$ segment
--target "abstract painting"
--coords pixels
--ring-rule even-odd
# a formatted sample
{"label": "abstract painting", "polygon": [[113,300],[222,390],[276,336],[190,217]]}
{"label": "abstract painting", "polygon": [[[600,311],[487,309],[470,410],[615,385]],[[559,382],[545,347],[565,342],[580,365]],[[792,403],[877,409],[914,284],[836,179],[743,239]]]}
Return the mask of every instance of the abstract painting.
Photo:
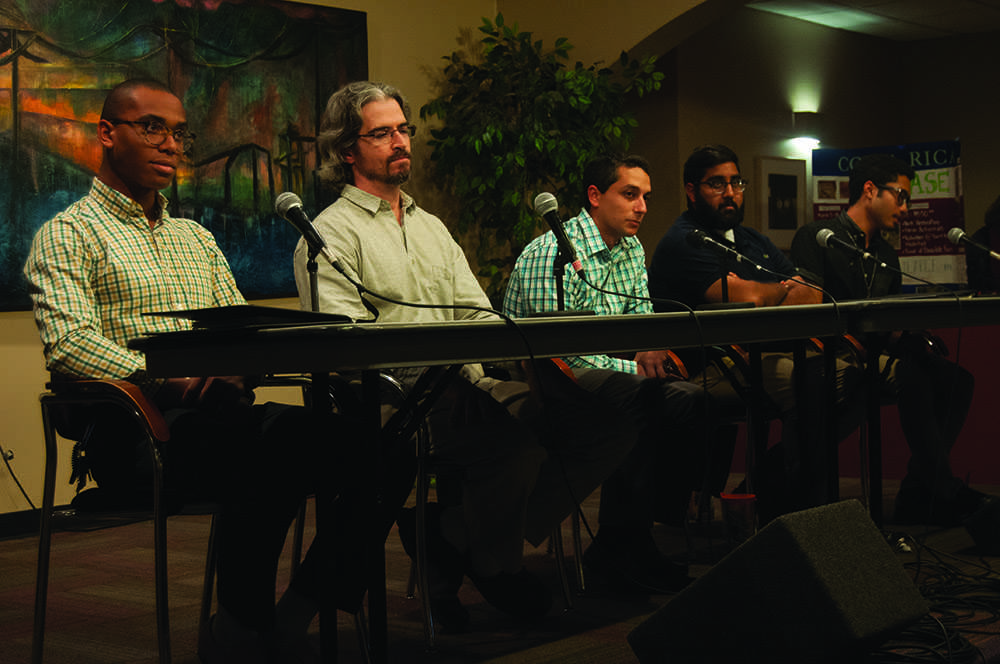
{"label": "abstract painting", "polygon": [[95,131],[104,97],[117,83],[132,77],[151,77],[163,81],[183,100],[196,143],[166,194],[172,215],[195,219],[213,233],[232,267],[241,291],[249,299],[295,295],[290,256],[299,234],[272,211],[275,197],[284,190],[300,194],[307,210],[317,211],[326,203],[314,177],[316,166],[315,141],[320,115],[329,95],[346,82],[367,78],[367,31],[365,13],[269,0],[0,0],[0,311],[30,308],[21,268],[37,227],[87,192],[102,159]]}

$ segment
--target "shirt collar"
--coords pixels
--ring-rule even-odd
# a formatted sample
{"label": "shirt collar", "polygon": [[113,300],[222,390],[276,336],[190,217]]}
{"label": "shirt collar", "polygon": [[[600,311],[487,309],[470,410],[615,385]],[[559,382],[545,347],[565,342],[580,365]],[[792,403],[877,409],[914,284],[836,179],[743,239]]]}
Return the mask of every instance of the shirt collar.
{"label": "shirt collar", "polygon": [[[374,217],[383,207],[387,210],[392,210],[389,202],[379,197],[362,190],[351,184],[345,184],[340,196],[368,211]],[[410,212],[415,204],[414,199],[405,192],[400,191],[401,204],[404,212]]]}
{"label": "shirt collar", "polygon": [[604,252],[627,252],[640,242],[636,237],[628,236],[622,237],[614,247],[608,247],[588,210],[582,208],[577,218],[582,234],[582,247],[578,246],[577,250],[586,255],[591,256]]}
{"label": "shirt collar", "polygon": [[[866,244],[864,231],[859,227],[845,210],[840,214],[840,222],[844,229],[854,240],[856,245],[863,248]],[[876,233],[872,240],[874,242],[881,237],[881,233]]]}
{"label": "shirt collar", "polygon": [[[90,194],[115,217],[125,219],[145,227],[149,227],[149,222],[142,207],[138,202],[104,183],[99,178],[94,178]],[[161,212],[159,218],[154,225],[158,225],[170,218],[167,210],[168,200],[162,193],[157,192],[157,201]]]}

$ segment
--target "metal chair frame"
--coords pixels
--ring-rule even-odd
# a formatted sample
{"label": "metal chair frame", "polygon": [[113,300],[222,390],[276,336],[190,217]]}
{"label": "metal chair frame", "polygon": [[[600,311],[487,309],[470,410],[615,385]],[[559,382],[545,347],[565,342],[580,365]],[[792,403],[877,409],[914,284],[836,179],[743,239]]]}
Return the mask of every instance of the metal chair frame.
{"label": "metal chair frame", "polygon": [[[163,492],[163,469],[158,445],[169,439],[169,431],[160,411],[145,398],[136,385],[123,380],[81,380],[48,383],[48,391],[40,395],[45,447],[45,469],[40,522],[31,664],[41,664],[43,657],[45,624],[47,604],[55,488],[58,458],[57,408],[110,404],[119,406],[140,425],[153,460],[153,468],[154,580],[159,661],[163,664],[171,663],[171,648],[167,589],[166,510]],[[209,561],[214,559],[214,515],[209,547]],[[211,598],[211,577],[206,569],[204,593]],[[201,618],[207,625],[208,619],[204,605]],[[83,436],[88,436],[93,432],[89,428]]]}

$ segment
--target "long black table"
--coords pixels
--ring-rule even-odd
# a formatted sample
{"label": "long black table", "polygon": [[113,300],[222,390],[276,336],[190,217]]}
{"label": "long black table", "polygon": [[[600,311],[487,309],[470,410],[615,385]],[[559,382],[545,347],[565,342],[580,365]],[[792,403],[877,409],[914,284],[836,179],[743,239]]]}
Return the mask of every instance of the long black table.
{"label": "long black table", "polygon": [[[909,297],[830,304],[616,316],[558,316],[526,319],[449,322],[429,324],[353,323],[262,326],[247,328],[200,329],[151,335],[133,340],[129,346],[146,354],[147,371],[151,376],[236,375],[364,371],[368,395],[378,397],[371,374],[385,368],[441,365],[592,354],[637,352],[650,349],[762,343],[817,338],[835,338],[847,333],[862,335],[904,329],[953,328],[1000,323],[1000,297],[939,296],[935,297]],[[386,661],[386,625],[384,592],[370,594],[369,605],[374,662]],[[375,567],[381,560],[384,585],[384,558],[375,558]],[[324,654],[329,654],[324,637]]]}
{"label": "long black table", "polygon": [[145,353],[148,373],[154,376],[220,375],[329,372],[463,363],[588,354],[633,352],[651,349],[778,341],[905,329],[948,328],[1000,323],[1000,297],[901,298],[829,304],[615,316],[559,316],[516,320],[516,325],[499,320],[469,321],[426,324],[358,323],[292,325],[238,329],[202,329],[151,335],[133,340],[128,346]]}

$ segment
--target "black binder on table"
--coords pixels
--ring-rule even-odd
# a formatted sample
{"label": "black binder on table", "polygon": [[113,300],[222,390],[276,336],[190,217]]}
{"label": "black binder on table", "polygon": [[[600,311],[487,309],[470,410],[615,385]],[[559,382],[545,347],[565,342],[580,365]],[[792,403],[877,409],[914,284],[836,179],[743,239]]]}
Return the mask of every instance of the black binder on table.
{"label": "black binder on table", "polygon": [[145,313],[146,316],[159,316],[191,319],[194,329],[206,330],[235,329],[251,329],[273,327],[295,326],[318,323],[334,324],[353,322],[350,317],[339,314],[245,304],[219,307]]}

